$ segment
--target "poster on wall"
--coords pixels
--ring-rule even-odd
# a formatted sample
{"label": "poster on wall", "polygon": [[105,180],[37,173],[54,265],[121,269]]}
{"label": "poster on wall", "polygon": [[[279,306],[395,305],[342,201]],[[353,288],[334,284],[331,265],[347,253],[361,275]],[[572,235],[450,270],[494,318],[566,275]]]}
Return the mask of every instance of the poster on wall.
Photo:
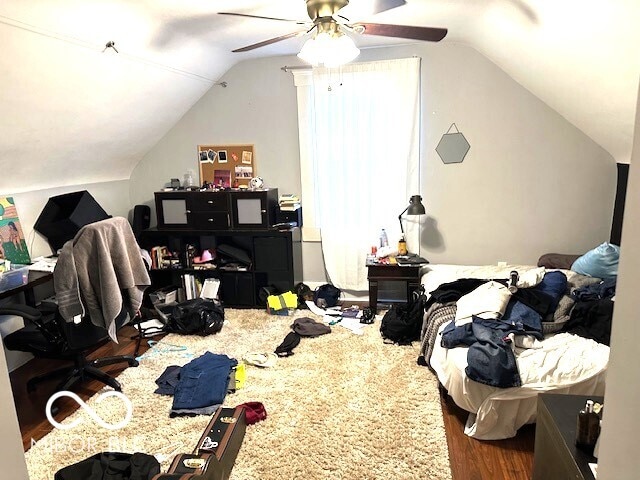
{"label": "poster on wall", "polygon": [[26,242],[20,223],[14,201],[12,197],[0,197],[0,259],[5,259],[17,264],[29,264],[31,261]]}

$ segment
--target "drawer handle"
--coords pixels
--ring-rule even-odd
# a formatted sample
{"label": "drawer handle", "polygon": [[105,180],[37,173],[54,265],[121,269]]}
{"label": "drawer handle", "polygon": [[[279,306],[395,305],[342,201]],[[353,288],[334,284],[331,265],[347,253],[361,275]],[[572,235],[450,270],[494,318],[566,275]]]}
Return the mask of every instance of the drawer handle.
{"label": "drawer handle", "polygon": [[266,213],[266,210],[262,209],[264,210],[261,210],[261,213]]}
{"label": "drawer handle", "polygon": [[214,222],[214,219],[210,218],[206,219],[209,221],[207,222]]}
{"label": "drawer handle", "polygon": [[212,204],[215,203],[211,200],[207,201],[208,204]]}
{"label": "drawer handle", "polygon": [[191,213],[191,210],[186,210],[185,214],[186,213],[188,214]]}

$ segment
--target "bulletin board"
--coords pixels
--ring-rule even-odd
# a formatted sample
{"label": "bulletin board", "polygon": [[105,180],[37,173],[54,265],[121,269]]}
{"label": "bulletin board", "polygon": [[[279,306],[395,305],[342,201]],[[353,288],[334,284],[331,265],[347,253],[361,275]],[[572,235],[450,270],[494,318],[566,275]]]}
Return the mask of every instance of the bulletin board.
{"label": "bulletin board", "polygon": [[248,186],[251,179],[257,175],[253,145],[198,145],[198,156],[200,176],[200,185],[202,186],[206,183],[213,186],[227,188],[231,187],[236,188],[240,186]]}

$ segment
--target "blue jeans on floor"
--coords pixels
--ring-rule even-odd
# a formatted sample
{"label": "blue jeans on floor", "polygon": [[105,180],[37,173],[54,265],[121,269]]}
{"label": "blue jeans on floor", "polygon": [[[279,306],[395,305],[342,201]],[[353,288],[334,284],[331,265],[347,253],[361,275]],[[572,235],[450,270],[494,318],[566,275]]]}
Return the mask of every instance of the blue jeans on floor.
{"label": "blue jeans on floor", "polygon": [[208,352],[188,363],[181,369],[180,379],[175,389],[172,410],[181,409],[197,409],[213,405],[222,404],[227,392],[231,369],[237,365],[237,360],[223,355]]}

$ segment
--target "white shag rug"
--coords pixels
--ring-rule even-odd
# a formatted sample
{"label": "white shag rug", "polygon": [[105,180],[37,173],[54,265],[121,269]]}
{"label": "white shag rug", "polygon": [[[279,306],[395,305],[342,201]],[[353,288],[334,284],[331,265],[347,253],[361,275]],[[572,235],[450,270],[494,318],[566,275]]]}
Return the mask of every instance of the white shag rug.
{"label": "white shag rug", "polygon": [[[379,334],[379,316],[374,324],[365,326],[363,335],[357,335],[339,325],[332,326],[332,333],[315,338],[303,337],[292,356],[278,359],[275,366],[267,368],[248,366],[245,387],[225,397],[225,406],[232,407],[250,400],[265,404],[268,419],[249,426],[231,475],[231,480],[340,479],[348,480],[379,479],[451,479],[448,452],[436,378],[429,370],[416,364],[420,344],[405,346],[384,344]],[[61,423],[82,420],[75,428],[67,430],[56,429],[32,446],[25,455],[31,480],[50,480],[59,469],[102,451],[142,452],[161,456],[163,472],[176,453],[191,453],[211,417],[169,418],[172,397],[155,394],[155,381],[168,365],[183,365],[207,351],[224,354],[239,360],[248,352],[273,352],[289,332],[294,319],[306,316],[322,321],[308,310],[297,310],[292,316],[272,316],[261,310],[227,310],[225,325],[220,333],[206,337],[169,335],[142,357],[139,367],[126,369],[119,377],[124,393],[132,402],[134,408],[131,420],[124,428],[112,431],[99,426],[84,409],[80,409]],[[98,403],[99,393],[86,403],[104,420],[112,425],[122,421],[126,413],[124,401],[109,397]]]}

